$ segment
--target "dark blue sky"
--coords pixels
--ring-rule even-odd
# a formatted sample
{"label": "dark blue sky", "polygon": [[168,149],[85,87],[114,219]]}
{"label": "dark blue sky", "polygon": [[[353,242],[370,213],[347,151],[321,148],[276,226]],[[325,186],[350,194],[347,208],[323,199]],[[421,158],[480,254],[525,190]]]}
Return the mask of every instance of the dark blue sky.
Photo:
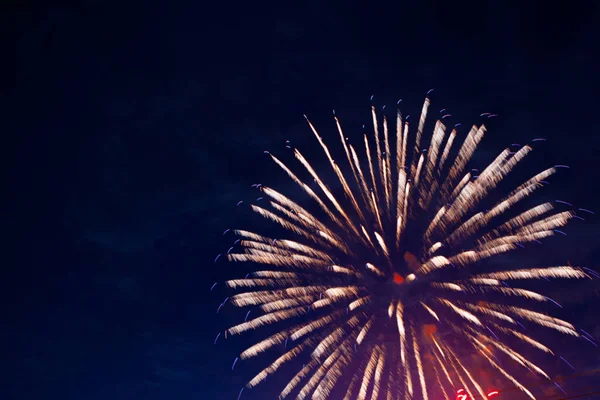
{"label": "dark blue sky", "polygon": [[[546,195],[598,210],[599,82],[598,76],[600,8],[594,0],[525,6],[518,2],[466,1],[456,5],[431,0],[420,2],[304,2],[302,7],[254,2],[130,2],[92,1],[5,5],[0,17],[1,33],[11,46],[3,51],[4,78],[0,93],[7,207],[2,284],[4,327],[0,330],[9,363],[5,383],[0,384],[0,399],[233,399],[257,365],[238,365],[234,374],[229,370],[236,352],[253,339],[212,346],[215,334],[240,316],[236,310],[226,309],[218,317],[214,311],[226,295],[221,289],[209,294],[212,282],[234,275],[237,266],[212,263],[214,256],[231,245],[220,234],[226,228],[249,223],[248,215],[234,206],[239,200],[257,197],[250,185],[259,181],[287,189],[291,185],[262,155],[264,149],[285,154],[285,139],[315,155],[318,148],[301,114],[308,114],[324,136],[336,137],[330,110],[335,108],[349,133],[369,122],[369,97],[374,94],[376,105],[390,104],[403,97],[405,113],[417,113],[427,90],[434,87],[433,110],[447,108],[464,123],[477,122],[481,112],[499,113],[482,145],[482,163],[509,144],[541,136],[550,139],[536,156],[538,165],[567,164],[572,168],[554,181]],[[552,239],[539,258],[554,256],[560,264],[568,260],[599,270],[599,217],[569,226],[567,238]],[[570,304],[564,314],[600,337],[597,313],[598,285],[588,283],[565,290],[553,287],[553,294]],[[581,369],[600,364],[600,354],[578,342],[565,350]],[[280,387],[273,381],[243,398],[265,398]],[[526,261],[539,259],[528,253]]]}

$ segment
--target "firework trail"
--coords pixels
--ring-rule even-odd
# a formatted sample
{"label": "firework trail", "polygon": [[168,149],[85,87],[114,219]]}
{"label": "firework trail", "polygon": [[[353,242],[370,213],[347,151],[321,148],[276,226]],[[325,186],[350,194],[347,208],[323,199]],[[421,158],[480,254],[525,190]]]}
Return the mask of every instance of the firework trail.
{"label": "firework trail", "polygon": [[[230,249],[226,256],[229,261],[249,262],[266,266],[242,279],[228,280],[226,286],[242,290],[228,299],[238,307],[252,307],[260,312],[225,331],[225,338],[270,325],[280,326],[279,330],[239,354],[240,362],[284,344],[284,352],[246,384],[251,389],[291,361],[304,357],[308,361],[287,384],[279,397],[326,399],[335,388],[342,386],[347,399],[429,398],[433,381],[438,383],[438,393],[452,393],[460,384],[473,399],[486,397],[474,374],[458,357],[452,336],[476,351],[498,372],[533,399],[534,395],[498,362],[495,353],[505,355],[517,364],[548,379],[547,373],[503,339],[509,338],[538,351],[554,354],[550,348],[523,332],[521,320],[576,337],[580,335],[570,323],[533,310],[534,304],[550,301],[546,296],[513,285],[524,280],[558,278],[573,279],[590,278],[582,269],[571,266],[506,270],[473,274],[480,261],[553,235],[577,214],[573,211],[559,211],[549,202],[515,213],[519,203],[541,186],[557,171],[555,166],[538,173],[492,204],[488,195],[533,149],[528,144],[513,152],[507,148],[477,175],[465,170],[486,131],[485,125],[472,127],[460,145],[456,126],[450,132],[441,120],[436,121],[427,150],[423,150],[424,130],[430,100],[426,97],[413,140],[409,138],[409,124],[398,110],[395,120],[395,141],[386,117],[381,120],[372,107],[373,136],[364,135],[364,154],[347,142],[339,120],[335,117],[345,161],[338,163],[313,125],[307,120],[336,177],[344,195],[336,195],[297,148],[292,152],[314,184],[305,182],[273,154],[265,152],[317,205],[311,212],[273,188],[254,184],[263,194],[261,205],[251,205],[252,210],[291,232],[292,239],[274,238],[244,230],[235,230],[242,252]],[[516,306],[513,299],[521,299],[528,307]]]}

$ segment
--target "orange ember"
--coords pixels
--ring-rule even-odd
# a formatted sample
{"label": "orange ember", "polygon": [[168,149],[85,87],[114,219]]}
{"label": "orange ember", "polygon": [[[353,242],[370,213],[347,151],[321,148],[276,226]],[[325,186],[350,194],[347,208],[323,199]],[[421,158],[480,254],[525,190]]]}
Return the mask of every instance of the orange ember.
{"label": "orange ember", "polygon": [[405,252],[403,257],[408,267],[411,271],[415,271],[419,269],[421,265],[416,256],[413,254],[409,252]]}
{"label": "orange ember", "polygon": [[437,331],[437,329],[436,325],[432,324],[425,324],[424,327],[424,333],[429,336],[430,336],[434,335]]}

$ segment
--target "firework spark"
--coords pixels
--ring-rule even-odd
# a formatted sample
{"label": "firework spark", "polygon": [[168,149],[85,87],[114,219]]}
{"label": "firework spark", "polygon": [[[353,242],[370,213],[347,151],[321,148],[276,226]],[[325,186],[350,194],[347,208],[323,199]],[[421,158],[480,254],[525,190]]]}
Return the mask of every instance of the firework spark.
{"label": "firework spark", "polygon": [[[555,278],[573,279],[590,278],[582,268],[565,266],[472,273],[480,261],[552,235],[575,216],[575,211],[557,211],[552,203],[541,204],[515,214],[520,202],[539,188],[556,170],[555,166],[535,175],[493,204],[488,196],[533,149],[528,144],[515,151],[504,149],[480,174],[465,170],[486,131],[485,125],[473,126],[460,146],[456,126],[449,134],[442,120],[436,120],[428,149],[421,149],[430,101],[427,97],[417,124],[416,140],[409,142],[409,122],[397,111],[395,142],[386,117],[382,121],[372,107],[373,136],[363,135],[364,156],[346,139],[339,120],[335,117],[345,163],[338,163],[312,123],[306,119],[336,177],[339,190],[332,190],[298,149],[292,152],[312,182],[307,183],[271,153],[265,152],[317,205],[311,212],[277,190],[261,185],[253,185],[263,192],[261,206],[251,205],[252,210],[290,232],[290,239],[272,238],[243,230],[235,230],[242,251],[227,251],[228,260],[261,264],[267,268],[227,282],[227,287],[244,290],[228,298],[237,307],[259,307],[260,314],[226,330],[229,337],[272,324],[282,328],[239,354],[243,361],[285,343],[286,351],[255,376],[246,387],[254,387],[286,364],[305,357],[306,363],[282,390],[281,398],[294,394],[299,398],[325,399],[338,386],[342,386],[347,398],[405,398],[416,396],[427,399],[435,380],[441,393],[453,393],[453,376],[471,396],[485,397],[482,387],[460,359],[447,335],[453,334],[529,397],[534,398],[528,389],[496,361],[490,349],[495,349],[522,367],[548,378],[543,370],[501,338],[509,337],[540,351],[553,354],[549,347],[521,332],[521,320],[573,336],[580,336],[570,323],[531,309],[550,299],[530,290],[507,285],[503,282]],[[505,302],[503,296],[531,304],[522,308]]]}

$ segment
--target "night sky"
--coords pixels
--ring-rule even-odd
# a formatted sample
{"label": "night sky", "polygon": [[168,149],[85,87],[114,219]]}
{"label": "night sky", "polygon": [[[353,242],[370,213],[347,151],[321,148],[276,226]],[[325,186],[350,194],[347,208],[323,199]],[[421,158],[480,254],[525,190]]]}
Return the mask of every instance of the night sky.
{"label": "night sky", "polygon": [[[151,1],[91,1],[46,3],[4,2],[0,15],[1,37],[11,45],[2,52],[1,123],[5,166],[2,279],[2,359],[6,362],[0,385],[0,399],[126,400],[137,399],[236,399],[240,388],[261,367],[251,362],[238,363],[233,373],[230,365],[238,352],[258,337],[252,333],[238,340],[213,342],[217,333],[244,316],[230,305],[215,313],[227,293],[220,284],[210,293],[212,283],[243,273],[240,265],[213,262],[215,255],[228,249],[233,239],[221,236],[226,227],[256,227],[257,221],[238,200],[251,201],[260,195],[249,185],[260,182],[295,194],[293,184],[262,152],[267,149],[295,165],[284,144],[287,139],[309,156],[317,170],[328,166],[304,119],[306,113],[327,140],[338,145],[332,110],[336,110],[349,136],[360,137],[361,125],[370,123],[370,96],[378,107],[403,99],[403,113],[418,114],[427,90],[433,88],[431,113],[447,108],[455,122],[480,123],[483,111],[497,113],[475,161],[484,165],[510,143],[525,143],[538,136],[549,139],[533,153],[537,170],[556,164],[569,164],[535,200],[558,199],[600,212],[598,197],[599,112],[600,6],[594,1],[547,2],[524,6],[522,1],[478,1],[346,2],[306,1],[296,8],[285,2],[161,2]],[[534,252],[513,253],[514,261],[526,267],[552,259],[557,266],[570,262],[600,271],[600,215],[569,224],[566,237],[551,238]],[[564,304],[558,312],[600,339],[600,283],[589,281],[549,287],[551,295]],[[580,371],[600,367],[600,350],[581,340],[565,340],[560,352]],[[250,392],[244,392],[242,399],[274,398],[285,376],[278,376]],[[575,393],[589,381],[570,385],[569,393]]]}

